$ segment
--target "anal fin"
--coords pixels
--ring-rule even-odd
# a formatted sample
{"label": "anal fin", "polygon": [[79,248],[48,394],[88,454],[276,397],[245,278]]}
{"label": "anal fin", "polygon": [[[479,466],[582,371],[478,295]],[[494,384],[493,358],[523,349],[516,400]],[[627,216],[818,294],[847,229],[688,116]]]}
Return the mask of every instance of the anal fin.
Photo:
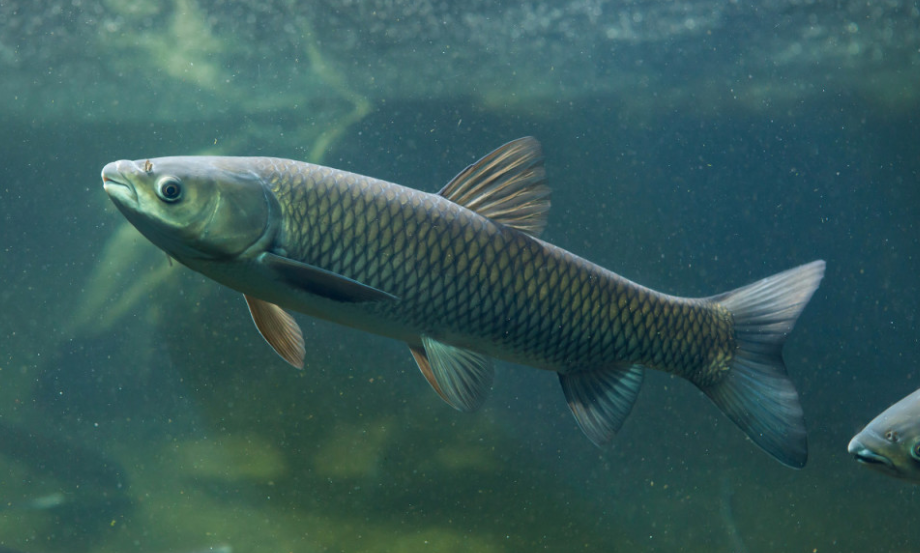
{"label": "anal fin", "polygon": [[422,347],[409,345],[410,350],[425,378],[442,399],[457,410],[470,412],[479,408],[487,396],[493,380],[494,370],[490,359],[478,353],[446,344],[426,336],[422,336]]}
{"label": "anal fin", "polygon": [[299,369],[303,368],[305,351],[304,342],[301,329],[293,317],[276,305],[244,294],[252,318],[261,335],[278,354],[291,365]]}
{"label": "anal fin", "polygon": [[580,428],[595,445],[602,446],[610,442],[626,420],[638,395],[643,379],[643,370],[640,366],[634,365],[629,367],[558,374],[568,404],[573,413]]}

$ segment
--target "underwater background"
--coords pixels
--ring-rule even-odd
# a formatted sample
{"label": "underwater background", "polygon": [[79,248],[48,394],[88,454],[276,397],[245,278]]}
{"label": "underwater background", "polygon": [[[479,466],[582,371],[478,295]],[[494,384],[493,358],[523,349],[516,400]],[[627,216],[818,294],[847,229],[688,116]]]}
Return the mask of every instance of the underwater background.
{"label": "underwater background", "polygon": [[[919,551],[920,535],[913,526],[919,488],[860,468],[845,450],[851,436],[883,409],[920,386],[917,308],[920,304],[920,9],[917,2],[668,0],[527,2],[408,0],[224,1],[0,0],[0,549],[24,552],[484,552],[577,551],[632,552]],[[173,263],[129,226],[104,194],[99,171],[109,161],[173,155],[268,155],[316,162],[435,192],[468,164],[507,141],[529,134],[542,141],[553,206],[544,239],[653,289],[686,296],[710,296],[814,259],[827,260],[827,275],[785,347],[785,360],[802,400],[809,428],[810,458],[803,471],[787,469],[759,450],[691,384],[651,370],[632,414],[609,450],[596,449],[576,426],[553,374],[500,363],[492,395],[477,414],[456,413],[433,393],[402,344],[298,315],[307,343],[306,368],[297,372],[275,355],[254,329],[241,295]]]}

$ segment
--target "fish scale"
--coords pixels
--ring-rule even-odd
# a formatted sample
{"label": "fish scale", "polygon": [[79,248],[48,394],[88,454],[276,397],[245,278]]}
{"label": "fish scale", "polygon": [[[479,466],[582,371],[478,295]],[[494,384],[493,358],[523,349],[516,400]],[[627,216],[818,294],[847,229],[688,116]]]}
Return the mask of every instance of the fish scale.
{"label": "fish scale", "polygon": [[539,142],[527,136],[500,147],[462,171],[436,195],[369,177],[297,161],[257,157],[173,157],[111,163],[103,169],[104,188],[122,213],[149,239],[186,266],[243,293],[257,329],[280,356],[301,369],[306,355],[303,334],[286,308],[404,341],[429,385],[452,407],[468,411],[478,409],[492,385],[492,357],[557,372],[568,404],[579,426],[596,445],[609,442],[625,421],[637,397],[646,368],[668,371],[694,383],[761,447],[786,465],[801,468],[807,459],[807,439],[802,408],[781,356],[783,344],[824,275],[824,261],[814,261],[715,297],[685,298],[658,293],[539,239],[550,205]]}
{"label": "fish scale", "polygon": [[469,342],[488,340],[490,353],[504,359],[564,372],[635,363],[709,381],[725,368],[735,346],[731,332],[731,317],[716,305],[655,293],[560,249],[519,232],[495,224],[443,198],[374,179],[306,163],[267,158],[261,161],[283,212],[284,229],[281,245],[291,258],[325,268],[399,297],[396,305],[369,305],[382,318],[394,318],[432,334],[458,336]]}

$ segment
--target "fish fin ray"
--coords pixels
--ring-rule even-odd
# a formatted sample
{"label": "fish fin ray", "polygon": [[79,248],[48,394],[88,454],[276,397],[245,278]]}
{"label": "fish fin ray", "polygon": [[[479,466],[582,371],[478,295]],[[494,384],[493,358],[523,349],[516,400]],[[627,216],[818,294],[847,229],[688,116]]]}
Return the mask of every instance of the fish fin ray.
{"label": "fish fin ray", "polygon": [[443,197],[494,221],[537,237],[541,234],[546,225],[550,202],[551,189],[545,184],[542,150],[539,142],[534,137],[524,137],[505,144],[464,169],[438,193]]}
{"label": "fish fin ray", "polygon": [[440,386],[436,380],[426,353],[424,347],[409,345],[410,350],[422,374],[434,390],[445,402],[450,403],[449,399],[445,395]]}
{"label": "fish fin ray", "polygon": [[261,335],[277,354],[294,367],[302,369],[304,365],[305,348],[302,332],[298,324],[292,316],[276,305],[244,294],[252,318]]}
{"label": "fish fin ray", "polygon": [[568,404],[580,428],[594,444],[600,447],[610,442],[622,426],[629,414],[639,393],[644,375],[643,368],[637,364],[629,367],[559,374],[560,382]]}
{"label": "fish fin ray", "polygon": [[469,412],[474,411],[481,406],[488,394],[493,380],[494,372],[491,360],[487,357],[467,349],[452,346],[423,335],[421,338],[423,347],[422,353],[417,347],[409,346],[423,374],[437,393],[449,404],[457,410]]}
{"label": "fish fin ray", "polygon": [[270,253],[265,253],[260,256],[261,262],[287,283],[306,292],[324,297],[336,301],[348,303],[357,303],[398,299],[393,295],[344,276],[315,266]]}
{"label": "fish fin ray", "polygon": [[778,274],[730,292],[710,298],[732,312],[737,347],[728,369],[715,384],[700,387],[722,411],[760,447],[787,466],[800,469],[807,462],[807,432],[798,394],[787,372],[782,356],[782,348],[797,319],[821,282],[825,269],[825,261],[816,261]]}

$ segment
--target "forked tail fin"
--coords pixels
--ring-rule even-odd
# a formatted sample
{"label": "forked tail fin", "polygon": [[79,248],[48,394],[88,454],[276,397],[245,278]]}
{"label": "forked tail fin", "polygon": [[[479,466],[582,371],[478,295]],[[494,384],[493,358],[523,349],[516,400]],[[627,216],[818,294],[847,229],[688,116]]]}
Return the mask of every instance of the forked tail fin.
{"label": "forked tail fin", "polygon": [[825,269],[825,262],[818,260],[772,276],[744,287],[708,299],[720,304],[732,313],[737,347],[729,368],[716,384],[701,388],[755,443],[784,464],[796,468],[804,467],[807,459],[807,439],[803,413],[795,387],[787,375],[782,355],[782,348],[798,317],[821,282]]}

